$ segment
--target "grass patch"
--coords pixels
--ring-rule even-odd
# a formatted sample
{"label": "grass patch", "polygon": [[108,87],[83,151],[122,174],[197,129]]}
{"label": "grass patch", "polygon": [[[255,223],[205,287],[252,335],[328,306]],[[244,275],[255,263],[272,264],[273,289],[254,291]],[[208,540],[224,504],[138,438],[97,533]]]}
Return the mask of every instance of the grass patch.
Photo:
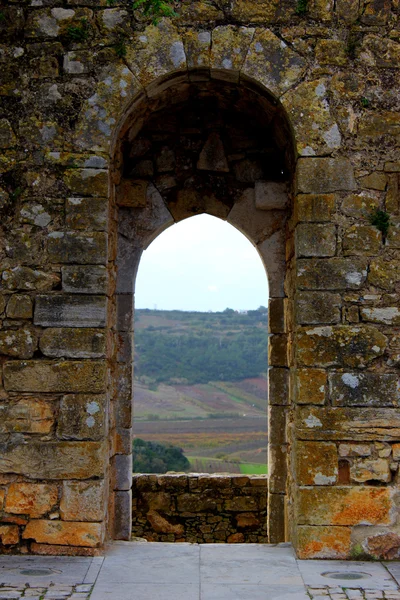
{"label": "grass patch", "polygon": [[259,475],[268,474],[268,468],[266,464],[248,463],[240,463],[240,472],[243,474],[247,474],[252,475],[250,474]]}

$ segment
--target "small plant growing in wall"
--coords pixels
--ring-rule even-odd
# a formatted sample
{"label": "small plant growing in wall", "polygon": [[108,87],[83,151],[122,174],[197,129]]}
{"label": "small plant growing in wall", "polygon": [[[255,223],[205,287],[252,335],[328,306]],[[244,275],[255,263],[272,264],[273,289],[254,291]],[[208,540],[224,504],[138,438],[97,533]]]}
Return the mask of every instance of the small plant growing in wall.
{"label": "small plant growing in wall", "polygon": [[88,39],[90,27],[88,20],[84,18],[80,20],[80,25],[70,25],[67,29],[67,35],[70,41],[77,42],[82,42]]}
{"label": "small plant growing in wall", "polygon": [[307,13],[308,7],[308,0],[297,0],[296,13],[296,14],[301,15],[303,15]]}
{"label": "small plant growing in wall", "polygon": [[378,229],[382,234],[384,242],[388,234],[390,225],[391,225],[390,220],[390,215],[385,211],[380,209],[376,209],[370,213],[369,217],[370,223]]}
{"label": "small plant growing in wall", "polygon": [[370,102],[368,98],[364,97],[362,97],[360,101],[362,107],[364,108],[368,108],[370,106]]}
{"label": "small plant growing in wall", "polygon": [[160,18],[165,17],[171,17],[178,16],[173,6],[175,0],[134,0],[132,5],[133,9],[137,9],[142,8],[144,16],[148,16],[152,18],[155,24]]}
{"label": "small plant growing in wall", "polygon": [[116,54],[119,58],[125,58],[127,51],[126,41],[125,37],[121,36],[117,40],[113,48]]}

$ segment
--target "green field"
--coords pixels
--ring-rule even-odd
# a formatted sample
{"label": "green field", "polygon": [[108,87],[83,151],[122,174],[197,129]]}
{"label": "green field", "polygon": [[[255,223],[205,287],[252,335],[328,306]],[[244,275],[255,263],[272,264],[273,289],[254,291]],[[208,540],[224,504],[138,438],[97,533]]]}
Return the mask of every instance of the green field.
{"label": "green field", "polygon": [[255,474],[260,475],[269,473],[268,472],[268,468],[266,464],[246,463],[241,463],[240,466],[240,472],[243,474]]}

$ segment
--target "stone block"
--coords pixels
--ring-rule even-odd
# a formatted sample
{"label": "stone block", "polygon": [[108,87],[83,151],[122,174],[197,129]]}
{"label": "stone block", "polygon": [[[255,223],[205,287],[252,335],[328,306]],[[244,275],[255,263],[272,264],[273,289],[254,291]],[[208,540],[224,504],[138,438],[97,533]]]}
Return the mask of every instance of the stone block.
{"label": "stone block", "polygon": [[248,512],[253,511],[258,509],[258,506],[256,498],[252,496],[237,496],[233,498],[226,499],[224,505],[224,509],[229,512]]}
{"label": "stone block", "polygon": [[400,434],[400,418],[398,409],[382,408],[365,408],[333,407],[302,407],[297,410],[295,421],[296,432],[299,439],[329,441],[333,440],[348,441],[352,443],[384,440],[396,442]]}
{"label": "stone block", "polygon": [[297,194],[295,201],[294,210],[295,220],[299,222],[329,222],[331,219],[335,211],[335,198],[334,194]]}
{"label": "stone block", "polygon": [[255,205],[257,209],[264,210],[284,210],[287,206],[289,202],[288,192],[286,183],[267,181],[255,181]]}
{"label": "stone block", "polygon": [[81,328],[104,327],[106,323],[106,306],[107,298],[104,296],[95,296],[73,295],[61,294],[63,295],[41,295],[36,298],[34,317],[34,324],[46,327],[72,327]]}
{"label": "stone block", "polygon": [[372,190],[385,191],[387,184],[387,178],[385,173],[381,171],[375,171],[367,175],[360,178],[360,183],[362,188],[366,188]]}
{"label": "stone block", "polygon": [[13,290],[40,291],[42,292],[51,290],[59,284],[61,278],[55,273],[48,273],[25,266],[19,266],[3,271],[2,276],[3,286],[8,290]]}
{"label": "stone block", "polygon": [[93,477],[103,477],[104,473],[106,454],[105,446],[96,442],[33,442],[29,444],[22,442],[18,439],[14,443],[2,444],[0,460],[0,473],[13,473],[28,476],[34,479],[87,479]]}
{"label": "stone block", "polygon": [[[217,503],[215,499],[204,494],[200,495],[198,494],[182,493],[177,498],[177,508],[178,512],[188,512],[192,513],[207,512],[215,512],[218,508]],[[245,510],[250,510],[248,509],[242,509]]]}
{"label": "stone block", "polygon": [[56,398],[50,398],[42,399],[35,397],[30,397],[24,396],[20,398],[13,398],[12,401],[2,407],[2,419],[0,425],[0,433],[17,433],[49,434],[53,428],[55,417]]}
{"label": "stone block", "polygon": [[333,406],[365,406],[388,407],[397,407],[400,403],[400,390],[398,384],[398,377],[394,374],[383,374],[364,372],[359,372],[329,373],[329,384],[330,396]]}
{"label": "stone block", "polygon": [[285,213],[282,211],[259,211],[254,209],[255,199],[254,189],[249,188],[243,192],[242,196],[235,204],[229,214],[228,222],[236,227],[256,243],[261,242],[267,238],[269,238],[284,225],[285,219]]}
{"label": "stone block", "polygon": [[340,40],[329,39],[325,40],[318,40],[315,50],[316,59],[320,65],[331,65],[342,66],[346,65],[348,58],[346,52],[346,47],[344,42]]}
{"label": "stone block", "polygon": [[298,404],[302,404],[325,405],[327,374],[325,370],[312,368],[306,369],[297,369],[294,375],[295,383],[295,393],[296,401]]}
{"label": "stone block", "polygon": [[28,361],[18,361],[6,362],[3,368],[4,386],[7,391],[39,392],[100,393],[105,390],[106,364],[102,361],[60,361],[56,362],[39,360],[32,360]]}
{"label": "stone block", "polygon": [[53,232],[48,235],[48,254],[50,261],[54,263],[71,264],[101,264],[105,265],[107,261],[107,238],[105,232],[77,232],[70,231],[66,232]]}
{"label": "stone block", "polygon": [[0,294],[0,315],[2,315],[5,311],[7,303],[7,296]]}
{"label": "stone block", "polygon": [[287,446],[284,444],[277,445],[270,443],[268,445],[268,463],[269,485],[269,490],[272,494],[276,493],[281,494],[285,493],[287,482],[287,463],[288,459],[287,452]]}
{"label": "stone block", "polygon": [[117,318],[117,331],[132,331],[133,329],[134,298],[133,294],[119,294],[116,296]]}
{"label": "stone block", "polygon": [[254,36],[241,71],[242,75],[258,82],[265,87],[273,94],[277,97],[279,97],[291,88],[300,80],[306,67],[306,63],[305,59],[293,50],[269,30],[260,28]]}
{"label": "stone block", "polygon": [[285,303],[284,299],[280,298],[270,298],[268,306],[268,317],[269,331],[272,333],[285,333]]}
{"label": "stone block", "polygon": [[287,336],[282,334],[274,334],[269,337],[268,352],[268,364],[273,367],[288,367],[287,344]]}
{"label": "stone block", "polygon": [[[285,218],[282,214],[280,226],[279,223],[279,215],[276,223],[277,231],[258,245],[257,249],[266,267],[267,273],[270,297],[275,298],[281,298],[285,296],[284,287],[284,281],[286,269],[285,256],[286,243],[284,227]],[[273,212],[266,212],[267,215],[274,214]]]}
{"label": "stone block", "polygon": [[106,399],[104,395],[79,394],[70,394],[62,397],[60,404],[57,432],[58,439],[73,440],[102,440],[105,434],[105,409]]}
{"label": "stone block", "polygon": [[133,458],[131,453],[127,455],[116,455],[111,459],[112,477],[112,486],[113,490],[118,491],[125,491],[130,490],[132,486]]}
{"label": "stone block", "polygon": [[371,261],[369,270],[368,281],[371,285],[390,291],[394,290],[400,278],[400,261],[384,257],[380,257]]}
{"label": "stone block", "polygon": [[85,521],[100,522],[104,519],[105,503],[105,485],[103,479],[98,481],[63,481],[62,495],[60,505],[60,513],[62,521]]}
{"label": "stone block", "polygon": [[17,330],[13,329],[0,331],[0,354],[11,357],[28,359],[32,358],[37,348],[37,336],[35,331],[29,327],[25,327]]}
{"label": "stone block", "polygon": [[392,494],[389,488],[349,486],[350,487],[331,487],[299,488],[298,493],[298,521],[300,525],[323,525],[352,526],[361,524],[378,525],[386,525],[391,523],[393,518],[391,512],[393,508]]}
{"label": "stone block", "polygon": [[6,512],[13,514],[20,514],[27,515],[32,519],[40,517],[49,512],[58,502],[58,488],[56,484],[17,483],[12,483],[9,488],[5,508]]}
{"label": "stone block", "polygon": [[92,196],[106,198],[108,197],[108,170],[86,168],[84,169],[70,169],[65,172],[64,181],[70,192],[79,196]]}
{"label": "stone block", "polygon": [[361,458],[357,459],[353,459],[350,469],[350,478],[353,483],[379,482],[389,483],[392,477],[391,474],[390,465],[387,459],[381,458],[371,459],[373,458]]}
{"label": "stone block", "polygon": [[368,272],[366,259],[360,258],[332,258],[328,259],[299,259],[297,262],[297,278],[299,289],[320,289],[324,290],[347,289],[359,289],[366,281]]}
{"label": "stone block", "polygon": [[201,170],[217,172],[228,172],[230,171],[223,143],[219,134],[214,132],[211,132],[200,153],[199,159],[197,163],[197,169]]}
{"label": "stone block", "polygon": [[349,160],[343,157],[337,158],[308,158],[300,158],[297,164],[297,188],[299,192],[306,193],[321,194],[338,191],[351,191],[357,189],[357,185],[354,176],[353,168]]}
{"label": "stone block", "polygon": [[400,325],[400,309],[396,306],[389,306],[385,307],[375,307],[361,308],[361,316],[363,321],[375,323],[385,325],[389,325],[396,326]]}
{"label": "stone block", "polygon": [[303,291],[296,294],[295,304],[296,320],[298,324],[333,324],[340,323],[341,319],[341,307],[342,301],[340,295],[327,292],[307,292]]}
{"label": "stone block", "polygon": [[31,319],[33,315],[33,306],[31,297],[26,295],[18,294],[14,294],[8,302],[7,307],[6,313],[8,318],[13,319]]}
{"label": "stone block", "polygon": [[114,519],[113,523],[114,529],[114,539],[119,540],[130,540],[132,533],[132,512],[131,508],[132,504],[132,490],[127,491],[121,491],[113,492]]}
{"label": "stone block", "polygon": [[62,328],[48,328],[43,333],[40,339],[39,346],[44,356],[58,358],[62,357],[73,358],[101,358],[105,356],[106,350],[106,338],[104,330],[99,329],[79,328],[72,329]]}
{"label": "stone block", "polygon": [[347,216],[356,218],[369,219],[370,213],[379,207],[379,199],[373,195],[374,193],[364,191],[358,194],[353,194],[344,198],[341,207],[342,212]]}
{"label": "stone block", "polygon": [[113,451],[117,454],[129,454],[131,450],[132,446],[132,441],[133,437],[131,428],[125,428],[119,427],[114,430]]}
{"label": "stone block", "polygon": [[343,252],[344,256],[376,256],[380,251],[382,244],[382,234],[375,227],[367,225],[354,225],[345,231],[342,242],[343,242]]}
{"label": "stone block", "polygon": [[23,533],[23,539],[32,539],[40,543],[63,545],[97,547],[102,544],[104,537],[104,532],[102,524],[98,523],[64,522],[66,521],[46,520],[37,519],[29,521]]}
{"label": "stone block", "polygon": [[106,229],[107,225],[108,198],[68,198],[66,201],[66,225],[68,229],[75,230],[87,230],[102,231]]}
{"label": "stone block", "polygon": [[310,366],[325,367],[338,366],[358,368],[362,368],[368,365],[376,358],[382,355],[386,349],[388,340],[379,330],[372,326],[352,326],[340,325],[338,326],[323,326],[311,328],[302,328],[297,332],[295,346],[297,359],[300,366]]}
{"label": "stone block", "polygon": [[19,544],[20,539],[19,538],[19,529],[17,525],[0,525],[0,538],[2,545],[7,546]]}
{"label": "stone block", "polygon": [[302,224],[299,224],[296,229],[295,239],[296,255],[298,257],[331,257],[335,255],[336,249],[336,229],[335,225],[310,224],[306,223]]}
{"label": "stone block", "polygon": [[371,444],[363,444],[361,443],[357,444],[347,443],[339,444],[339,457],[360,457],[371,456],[372,448]]}
{"label": "stone block", "polygon": [[285,495],[281,494],[268,494],[268,542],[271,544],[285,542]]}
{"label": "stone block", "polygon": [[116,202],[118,206],[133,208],[145,208],[147,204],[147,195],[149,183],[147,180],[139,179],[132,180],[128,179],[122,179],[116,190]]}
{"label": "stone block", "polygon": [[289,405],[289,370],[285,368],[277,368],[276,367],[268,369],[268,400],[270,405]]}
{"label": "stone block", "polygon": [[297,530],[296,554],[299,559],[326,559],[345,560],[349,558],[351,547],[351,528],[338,526],[299,526]]}
{"label": "stone block", "polygon": [[[254,28],[248,27],[237,27],[230,25],[225,26],[220,26],[213,29],[212,34],[210,57],[210,65],[213,71],[231,71],[239,73],[241,67],[245,59],[251,42],[255,32]],[[233,54],[232,48],[238,49]]]}
{"label": "stone block", "polygon": [[361,143],[365,144],[369,141],[374,141],[384,136],[396,140],[400,132],[400,115],[395,111],[368,111],[368,115],[360,118],[358,130],[358,137]]}
{"label": "stone block", "polygon": [[88,266],[78,265],[72,266],[65,266],[61,268],[62,276],[62,285],[63,291],[73,294],[105,294],[107,290],[107,271],[106,267],[92,265]]}
{"label": "stone block", "polygon": [[269,434],[268,439],[269,444],[277,445],[281,445],[287,442],[286,434],[287,422],[288,411],[284,407],[273,405],[268,406],[268,430]]}
{"label": "stone block", "polygon": [[305,442],[297,441],[296,459],[297,463],[296,470],[296,483],[301,486],[330,486],[337,484],[338,474],[338,456],[336,444],[331,442]]}

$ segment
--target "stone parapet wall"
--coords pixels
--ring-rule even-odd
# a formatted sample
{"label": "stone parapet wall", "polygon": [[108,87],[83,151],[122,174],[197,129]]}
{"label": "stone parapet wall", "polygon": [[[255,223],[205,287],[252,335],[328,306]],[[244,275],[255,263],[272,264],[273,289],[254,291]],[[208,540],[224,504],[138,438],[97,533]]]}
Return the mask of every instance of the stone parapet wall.
{"label": "stone parapet wall", "polygon": [[136,474],[133,478],[132,492],[133,498],[133,520],[132,535],[152,541],[169,542],[216,543],[226,542],[233,543],[268,543],[267,526],[267,504],[268,482],[267,476],[217,475],[201,474],[151,475]]}

